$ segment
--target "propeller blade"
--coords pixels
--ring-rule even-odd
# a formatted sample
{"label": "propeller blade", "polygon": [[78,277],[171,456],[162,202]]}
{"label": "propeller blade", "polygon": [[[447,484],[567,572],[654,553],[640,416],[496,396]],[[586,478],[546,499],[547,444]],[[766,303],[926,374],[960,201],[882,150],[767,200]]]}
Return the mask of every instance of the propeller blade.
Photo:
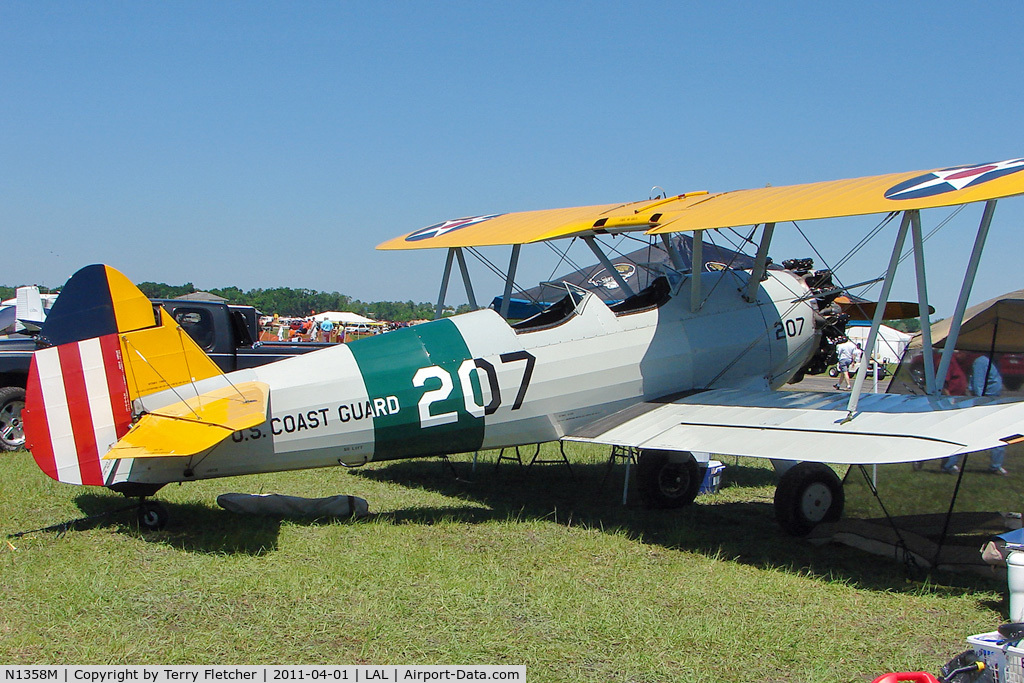
{"label": "propeller blade", "polygon": [[[877,302],[867,301],[852,301],[848,296],[839,296],[834,300],[841,305],[844,314],[848,315],[851,320],[866,321],[872,320],[876,312]],[[917,302],[891,301],[886,304],[884,313],[883,320],[895,320],[909,318],[920,317],[920,308]],[[929,305],[929,315],[934,314],[934,308]]]}

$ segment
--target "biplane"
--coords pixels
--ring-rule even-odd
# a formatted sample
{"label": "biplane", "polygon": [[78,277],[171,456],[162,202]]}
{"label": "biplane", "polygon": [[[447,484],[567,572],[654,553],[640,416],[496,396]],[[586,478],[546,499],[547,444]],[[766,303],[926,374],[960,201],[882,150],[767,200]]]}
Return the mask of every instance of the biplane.
{"label": "biplane", "polygon": [[[68,281],[41,331],[47,347],[35,353],[26,399],[26,437],[40,469],[57,481],[105,487],[142,500],[140,522],[155,529],[166,523],[167,511],[146,499],[168,483],[245,474],[431,456],[562,440],[619,446],[637,453],[637,479],[647,501],[655,507],[678,507],[694,502],[710,453],[765,457],[784,464],[774,500],[777,519],[787,531],[800,535],[842,514],[844,490],[829,463],[862,464],[920,461],[987,449],[1018,440],[1024,404],[1003,399],[942,396],[940,378],[945,375],[998,199],[1024,193],[1024,159],[809,184],[718,193],[696,192],[629,203],[467,217],[438,223],[381,244],[379,250],[446,248],[447,258],[437,305],[440,314],[456,262],[472,307],[477,305],[463,250],[502,245],[511,247],[502,306],[445,318],[255,368],[223,374],[160,307],[154,307],[122,274],[104,264],[85,267]],[[865,362],[850,393],[774,391],[785,383],[826,369],[846,319],[835,299],[845,291],[807,260],[786,261],[783,269],[769,268],[768,250],[778,222],[884,213],[900,222],[864,351],[869,357],[887,308],[921,313],[926,356],[932,358],[921,210],[979,202],[984,207],[947,341],[936,368],[926,364],[926,396],[864,394]],[[611,306],[583,288],[566,285],[562,297],[534,316],[513,322],[506,315],[521,248],[526,244],[577,237],[591,249],[624,294]],[[759,238],[752,268],[687,269],[673,254],[670,234],[690,231],[697,264],[705,231],[753,225]],[[602,236],[640,233],[661,241],[673,259],[643,290],[635,291],[602,249]],[[913,307],[888,300],[909,232],[919,295]]]}

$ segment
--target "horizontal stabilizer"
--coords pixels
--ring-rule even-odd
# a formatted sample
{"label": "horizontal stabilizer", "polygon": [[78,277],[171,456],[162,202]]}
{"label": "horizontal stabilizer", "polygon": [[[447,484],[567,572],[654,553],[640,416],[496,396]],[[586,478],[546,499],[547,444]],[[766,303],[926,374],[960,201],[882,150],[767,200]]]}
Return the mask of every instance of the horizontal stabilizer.
{"label": "horizontal stabilizer", "polygon": [[208,450],[230,436],[233,432],[262,424],[267,418],[269,387],[266,383],[251,381],[210,391],[146,414],[109,450],[104,459],[160,457],[187,457]]}
{"label": "horizontal stabilizer", "polygon": [[695,451],[789,460],[850,464],[878,464],[927,460],[997,447],[1019,432],[1019,425],[1024,419],[1024,402],[990,398],[913,396],[889,394],[862,394],[854,419],[846,420],[849,394],[785,391],[761,392],[721,389],[696,393],[671,402],[648,402],[623,410],[577,433],[565,436],[566,440],[655,449]]}

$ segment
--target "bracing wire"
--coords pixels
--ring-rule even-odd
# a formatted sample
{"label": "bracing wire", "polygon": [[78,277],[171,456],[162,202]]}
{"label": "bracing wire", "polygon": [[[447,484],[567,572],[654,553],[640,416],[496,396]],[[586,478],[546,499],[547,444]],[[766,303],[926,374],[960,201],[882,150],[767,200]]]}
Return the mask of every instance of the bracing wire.
{"label": "bracing wire", "polygon": [[[474,247],[468,247],[469,253],[479,260],[482,264],[498,277],[503,280],[506,278],[506,274],[497,266],[484,256]],[[514,290],[520,294],[529,298],[535,303],[539,303],[530,297],[528,293],[513,279],[512,285]]]}
{"label": "bracing wire", "polygon": [[138,348],[133,345],[127,336],[123,336],[122,339],[126,346],[130,346],[135,353],[163,382],[179,399],[183,403],[195,414],[196,418],[201,420],[201,416],[189,405],[184,397],[178,392],[176,387],[171,384],[159,371],[153,364],[148,361]]}

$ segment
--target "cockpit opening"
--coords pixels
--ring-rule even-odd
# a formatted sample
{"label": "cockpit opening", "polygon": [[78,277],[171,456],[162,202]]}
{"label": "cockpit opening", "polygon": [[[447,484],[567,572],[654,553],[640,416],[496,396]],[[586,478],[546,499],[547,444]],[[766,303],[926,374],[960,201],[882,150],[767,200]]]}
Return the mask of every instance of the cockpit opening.
{"label": "cockpit opening", "polygon": [[578,305],[586,294],[572,290],[561,299],[542,311],[526,319],[511,325],[517,334],[533,332],[553,328],[565,323],[576,315]]}
{"label": "cockpit opening", "polygon": [[650,285],[636,294],[610,307],[616,316],[628,315],[658,308],[671,298],[671,286],[666,276],[659,276],[652,281]]}

